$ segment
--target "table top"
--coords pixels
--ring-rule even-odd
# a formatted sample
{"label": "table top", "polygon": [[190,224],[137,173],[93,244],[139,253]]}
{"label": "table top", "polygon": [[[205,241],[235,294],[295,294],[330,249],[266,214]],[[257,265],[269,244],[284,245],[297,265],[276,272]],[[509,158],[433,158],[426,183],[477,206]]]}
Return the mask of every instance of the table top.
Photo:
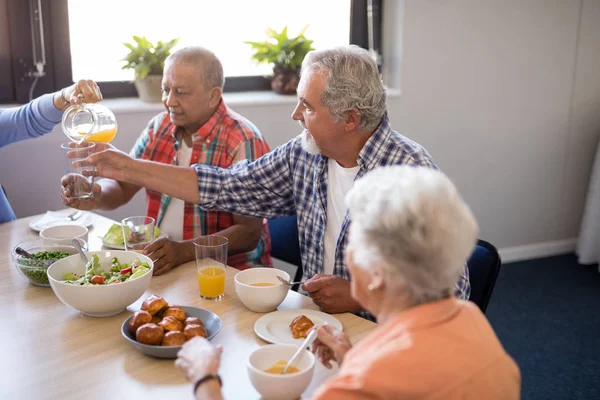
{"label": "table top", "polygon": [[[247,310],[236,296],[233,277],[238,271],[228,267],[225,297],[219,302],[204,300],[199,297],[194,262],[185,264],[164,275],[153,277],[147,292],[124,312],[115,316],[103,318],[90,318],[63,304],[54,294],[51,288],[32,286],[14,267],[10,253],[14,246],[26,240],[35,239],[39,235],[28,227],[29,222],[39,215],[0,224],[0,303],[5,311],[0,337],[3,346],[0,364],[0,398],[73,399],[98,399],[119,398],[138,399],[191,398],[192,387],[176,367],[173,360],[155,359],[139,353],[121,336],[120,327],[123,321],[140,308],[142,301],[151,294],[161,295],[170,303],[204,308],[216,313],[223,321],[223,330],[211,341],[224,347],[220,373],[224,383],[223,391],[226,399],[256,399],[261,398],[251,384],[246,371],[247,358],[252,351],[266,343],[255,335],[253,328],[255,321],[263,315]],[[369,333],[378,325],[349,313],[335,315],[343,325],[344,330],[354,343]],[[102,245],[100,238],[114,221],[94,213],[94,222],[89,231],[89,250],[100,250]],[[310,298],[291,291],[278,309],[317,308]],[[334,372],[326,369],[317,361],[313,381],[303,396],[307,396]]]}

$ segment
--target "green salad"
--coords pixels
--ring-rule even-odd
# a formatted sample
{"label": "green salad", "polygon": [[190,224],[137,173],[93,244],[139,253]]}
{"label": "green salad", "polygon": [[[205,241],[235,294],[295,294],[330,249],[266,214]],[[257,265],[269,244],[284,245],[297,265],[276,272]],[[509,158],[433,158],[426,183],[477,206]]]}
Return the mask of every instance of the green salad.
{"label": "green salad", "polygon": [[137,258],[130,263],[121,264],[116,256],[111,259],[110,271],[106,272],[100,263],[98,256],[95,253],[86,265],[86,269],[83,276],[70,272],[66,274],[63,279],[67,283],[78,285],[102,285],[115,284],[132,280],[140,277],[151,271],[147,262],[142,262]]}
{"label": "green salad", "polygon": [[[111,245],[124,245],[124,240],[122,226],[119,224],[113,224],[106,233],[103,237],[104,242]],[[160,230],[158,227],[154,227],[154,239],[158,238],[160,235]]]}

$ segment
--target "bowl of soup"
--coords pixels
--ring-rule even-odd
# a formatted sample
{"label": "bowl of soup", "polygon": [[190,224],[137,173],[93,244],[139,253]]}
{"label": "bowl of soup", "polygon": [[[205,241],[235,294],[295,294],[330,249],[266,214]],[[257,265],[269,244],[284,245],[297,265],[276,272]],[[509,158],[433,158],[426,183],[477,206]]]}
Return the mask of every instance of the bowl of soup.
{"label": "bowl of soup", "polygon": [[236,274],[234,278],[236,293],[241,302],[252,311],[262,313],[273,311],[283,302],[291,286],[281,283],[277,277],[279,276],[289,281],[290,276],[285,271],[273,268],[250,268]]}
{"label": "bowl of soup", "polygon": [[253,386],[265,400],[290,400],[299,398],[306,390],[312,380],[315,364],[315,357],[309,350],[303,350],[294,363],[293,368],[289,368],[283,376],[281,372],[286,363],[297,350],[297,346],[291,345],[272,344],[263,346],[252,352],[247,361],[247,369],[250,380]]}

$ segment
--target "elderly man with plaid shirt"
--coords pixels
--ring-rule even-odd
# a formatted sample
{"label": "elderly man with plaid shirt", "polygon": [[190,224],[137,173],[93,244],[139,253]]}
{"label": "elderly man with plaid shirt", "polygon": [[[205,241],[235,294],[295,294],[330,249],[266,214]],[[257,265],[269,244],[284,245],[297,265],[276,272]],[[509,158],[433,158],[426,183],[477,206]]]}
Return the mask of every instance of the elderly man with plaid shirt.
{"label": "elderly man with plaid shirt", "polygon": [[[329,313],[352,312],[367,316],[350,295],[350,276],[343,260],[350,221],[343,200],[354,182],[367,172],[380,166],[401,164],[437,168],[429,153],[418,144],[392,130],[386,111],[386,93],[376,65],[367,51],[353,46],[310,52],[304,60],[298,91],[298,103],[292,116],[304,129],[302,134],[254,162],[242,161],[227,169],[196,165],[186,168],[167,166],[133,160],[125,154],[110,150],[94,154],[87,159],[89,163],[96,166],[98,175],[136,183],[198,204],[205,209],[225,210],[249,216],[270,218],[287,215],[297,215],[303,269],[305,282],[302,287],[322,310]],[[471,292],[466,265],[455,289],[457,298],[468,299]]]}
{"label": "elderly man with plaid shirt", "polygon": [[[269,146],[255,126],[249,121],[226,106],[221,96],[224,83],[224,76],[221,62],[212,52],[201,47],[187,47],[173,53],[166,60],[162,83],[163,94],[162,99],[166,110],[153,118],[136,142],[130,154],[137,159],[187,167],[196,164],[226,168],[241,160],[253,160],[269,152]],[[208,211],[195,204],[191,204],[159,191],[146,190],[147,204],[146,215],[154,218],[157,224],[169,237],[162,237],[142,248],[154,261],[154,274],[160,275],[181,264],[195,259],[194,238],[202,235],[217,234],[228,238],[228,264],[241,270],[256,265],[271,266],[270,249],[270,238],[266,221],[261,218],[253,218],[222,211]],[[77,209],[114,209],[128,202],[143,186],[103,178],[95,185],[93,198],[89,200],[76,200],[71,197],[64,181],[62,195],[64,204]]]}

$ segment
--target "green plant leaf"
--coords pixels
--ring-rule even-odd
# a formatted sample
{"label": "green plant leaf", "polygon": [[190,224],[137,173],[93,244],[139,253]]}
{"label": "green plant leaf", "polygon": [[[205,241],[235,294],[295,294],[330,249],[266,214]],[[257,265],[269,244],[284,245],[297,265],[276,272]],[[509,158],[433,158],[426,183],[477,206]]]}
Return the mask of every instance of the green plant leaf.
{"label": "green plant leaf", "polygon": [[301,66],[303,60],[307,53],[315,49],[312,46],[313,41],[308,39],[303,35],[309,25],[306,25],[302,30],[298,36],[291,38],[288,37],[288,26],[284,27],[280,33],[270,27],[266,29],[267,38],[264,42],[246,41],[244,43],[250,45],[253,50],[252,59],[260,64],[264,63],[294,70],[298,70]]}
{"label": "green plant leaf", "polygon": [[167,41],[169,42],[158,41],[156,45],[152,43],[145,38],[133,35],[134,44],[126,43],[123,44],[129,49],[129,53],[121,60],[126,64],[121,68],[134,70],[136,79],[142,79],[149,74],[163,74],[164,64],[167,57],[171,54],[171,50],[175,47],[179,40],[178,38]]}

